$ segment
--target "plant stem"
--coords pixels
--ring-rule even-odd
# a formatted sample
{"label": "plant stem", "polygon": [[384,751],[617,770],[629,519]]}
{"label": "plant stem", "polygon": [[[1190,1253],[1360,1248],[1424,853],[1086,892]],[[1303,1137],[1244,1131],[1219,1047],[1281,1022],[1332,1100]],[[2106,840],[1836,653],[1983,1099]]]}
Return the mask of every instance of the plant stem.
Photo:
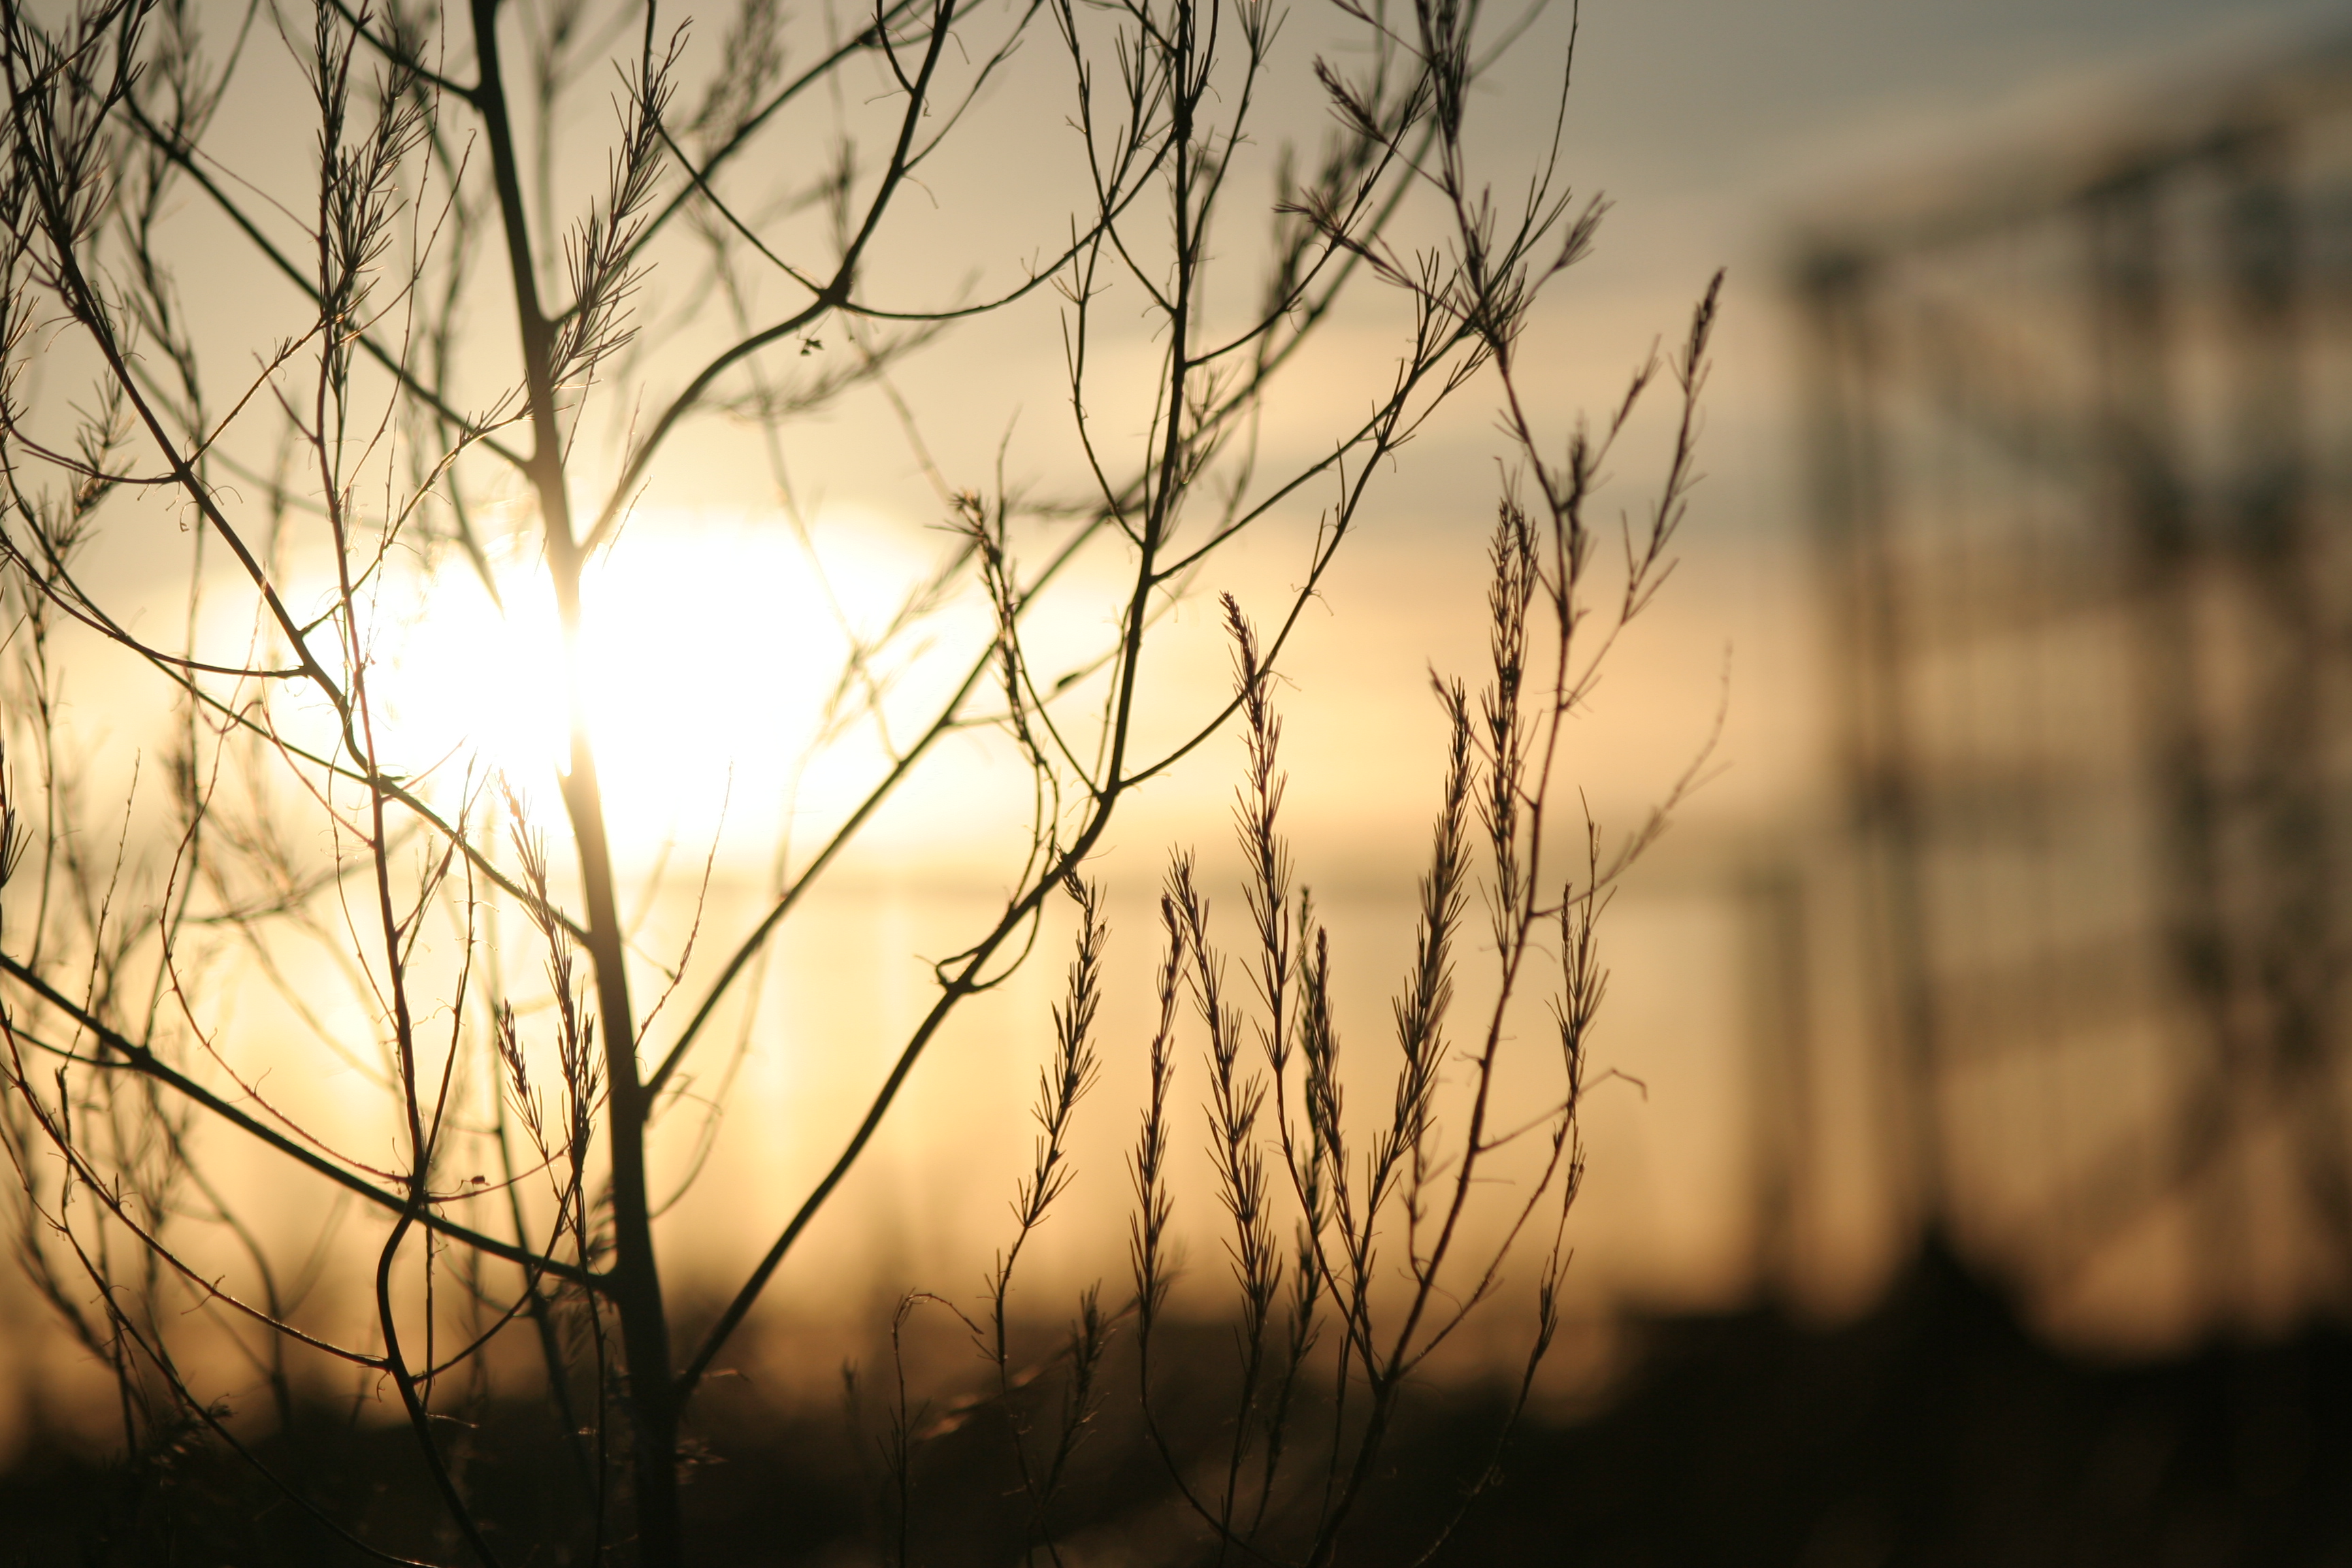
{"label": "plant stem", "polygon": [[508,117],[496,36],[497,0],[470,0],[480,78],[473,100],[485,120],[521,336],[534,447],[528,468],[540,507],[562,635],[570,765],[561,789],[577,852],[606,1070],[614,1258],[612,1278],[628,1374],[639,1563],[646,1568],[677,1568],[683,1560],[676,1460],[677,1414],[663,1289],[653,1244],[645,1163],[646,1099],[635,1056],[635,1032],[625,973],[625,941],[614,891],[609,844],[580,666],[582,555],[572,531],[553,380],[554,332],[539,302],[512,131]]}

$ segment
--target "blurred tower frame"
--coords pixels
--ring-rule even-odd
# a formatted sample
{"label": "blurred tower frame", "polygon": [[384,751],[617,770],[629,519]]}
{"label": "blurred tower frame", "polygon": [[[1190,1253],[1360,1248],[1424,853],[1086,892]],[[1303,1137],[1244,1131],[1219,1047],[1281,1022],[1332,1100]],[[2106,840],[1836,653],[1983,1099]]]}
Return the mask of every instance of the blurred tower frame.
{"label": "blurred tower frame", "polygon": [[2352,40],[2112,118],[2079,142],[1974,169],[1812,228],[1796,278],[1811,357],[1812,451],[1853,829],[1865,874],[1872,975],[1892,1060],[1899,1183],[1913,1219],[2045,1300],[2104,1268],[2170,1282],[2191,1321],[2242,1324],[2352,1300]]}

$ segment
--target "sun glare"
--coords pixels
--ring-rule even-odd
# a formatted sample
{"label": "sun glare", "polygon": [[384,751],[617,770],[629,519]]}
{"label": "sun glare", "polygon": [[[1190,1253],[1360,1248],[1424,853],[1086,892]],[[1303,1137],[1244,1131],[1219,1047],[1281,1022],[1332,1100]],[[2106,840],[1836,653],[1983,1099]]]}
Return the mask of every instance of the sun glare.
{"label": "sun glare", "polygon": [[[709,835],[723,811],[740,826],[772,827],[772,811],[742,824],[748,803],[778,799],[821,724],[849,642],[842,620],[862,634],[894,607],[924,563],[900,530],[877,518],[833,512],[820,524],[824,577],[781,520],[744,515],[658,512],[638,516],[586,577],[582,667],[609,822],[620,854],[645,853],[669,837]],[[559,619],[545,574],[521,550],[495,566],[502,608],[461,562],[448,562],[428,586],[382,682],[394,751],[441,772],[501,770],[542,815],[553,810],[553,784],[567,757]]]}

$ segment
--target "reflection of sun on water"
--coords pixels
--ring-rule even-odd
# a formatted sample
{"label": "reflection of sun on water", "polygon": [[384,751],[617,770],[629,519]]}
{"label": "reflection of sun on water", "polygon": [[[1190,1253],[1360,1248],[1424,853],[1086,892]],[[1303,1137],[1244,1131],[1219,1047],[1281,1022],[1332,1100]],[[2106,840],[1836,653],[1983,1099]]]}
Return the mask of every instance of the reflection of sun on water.
{"label": "reflection of sun on water", "polygon": [[[823,536],[825,581],[780,519],[657,513],[635,517],[614,546],[591,566],[584,586],[582,672],[609,823],[625,855],[675,833],[709,833],[724,805],[736,820],[750,799],[775,800],[818,727],[848,646],[838,615],[861,632],[896,604],[919,563],[878,519],[836,516]],[[561,632],[552,594],[536,551],[526,546],[498,565],[501,609],[473,574],[453,559],[425,589],[417,616],[397,630],[380,682],[391,753],[413,769],[438,763],[441,773],[500,770],[546,814],[567,754]]]}

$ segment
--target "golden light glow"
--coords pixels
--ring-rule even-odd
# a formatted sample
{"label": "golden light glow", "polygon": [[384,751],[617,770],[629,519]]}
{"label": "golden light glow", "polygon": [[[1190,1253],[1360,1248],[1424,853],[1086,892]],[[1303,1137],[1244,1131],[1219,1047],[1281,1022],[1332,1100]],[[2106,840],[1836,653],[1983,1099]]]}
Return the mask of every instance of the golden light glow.
{"label": "golden light glow", "polygon": [[[725,806],[730,820],[786,787],[822,722],[850,642],[843,623],[863,635],[897,603],[924,563],[908,548],[904,531],[873,516],[835,511],[821,524],[824,577],[780,518],[709,512],[640,514],[587,573],[580,667],[609,821],[621,854],[646,851],[668,837],[709,835]],[[551,590],[535,551],[495,563],[502,608],[460,559],[448,560],[425,591],[397,664],[378,677],[394,754],[442,770],[499,770],[544,813],[553,809],[553,785],[569,757],[561,628]],[[772,810],[756,810],[760,828],[773,826]]]}

